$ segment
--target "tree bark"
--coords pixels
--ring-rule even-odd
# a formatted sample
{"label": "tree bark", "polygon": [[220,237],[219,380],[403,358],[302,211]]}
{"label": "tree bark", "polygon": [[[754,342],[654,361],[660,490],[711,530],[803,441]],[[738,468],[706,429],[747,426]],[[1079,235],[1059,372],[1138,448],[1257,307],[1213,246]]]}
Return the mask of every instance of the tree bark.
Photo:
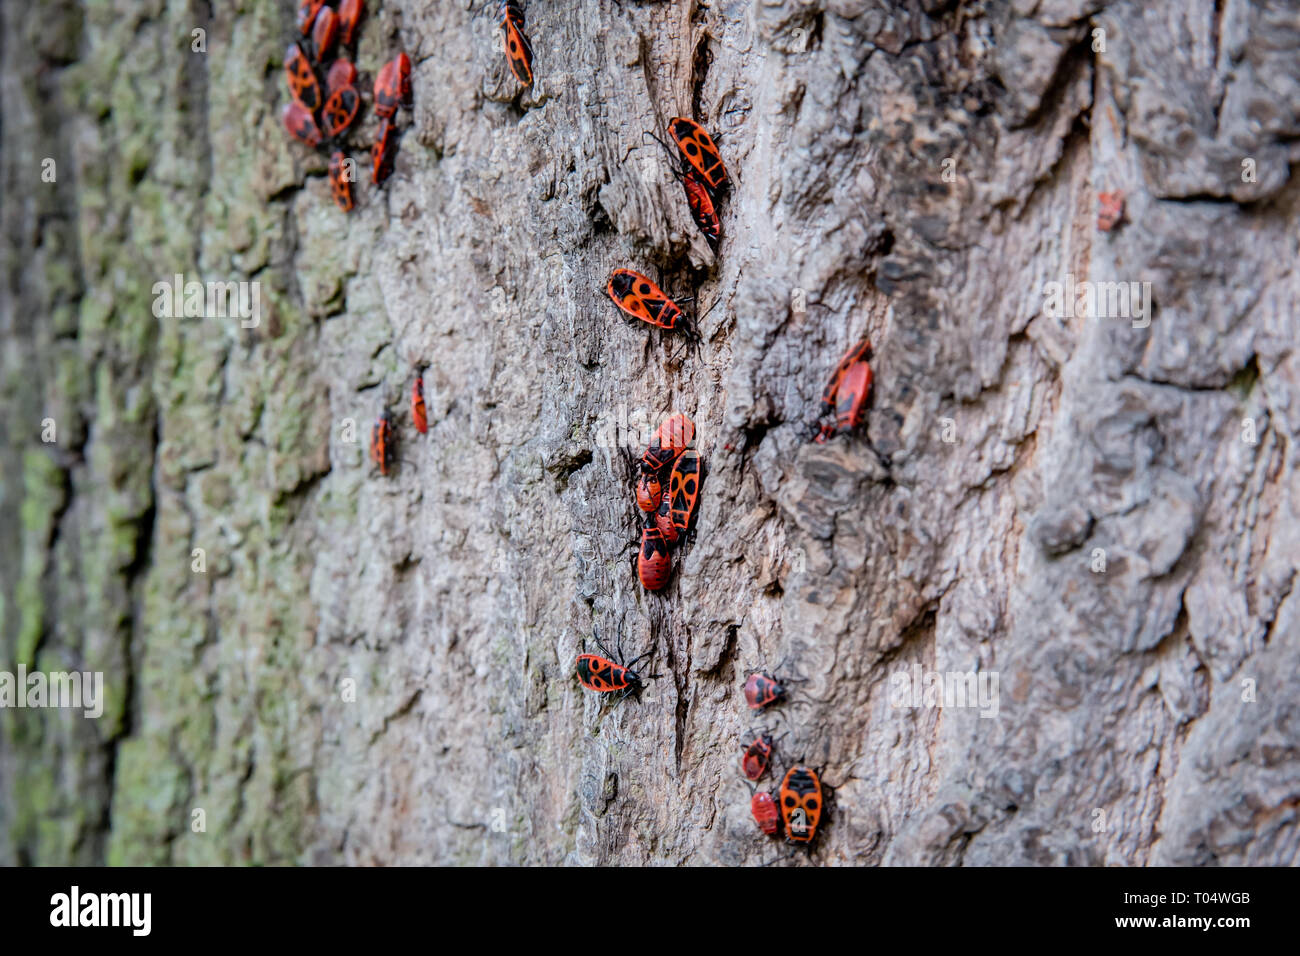
{"label": "tree bark", "polygon": [[[366,102],[351,152],[363,170],[350,216],[331,203],[325,154],[291,141],[279,124],[293,3],[51,2],[0,6],[3,405],[0,445],[0,669],[103,672],[106,710],[97,721],[70,709],[0,710],[0,863],[756,864],[785,852],[756,831],[738,758],[752,728],[775,729],[777,774],[799,760],[820,767],[835,796],[809,862],[827,864],[1295,864],[1300,856],[1300,630],[1297,619],[1297,189],[1289,174],[1300,153],[1300,10],[1283,0],[753,1],[535,0],[525,8],[538,79],[522,94],[501,53],[494,10],[466,2],[369,2],[357,59]],[[631,468],[661,418],[688,413],[707,469],[695,528],[663,593],[645,593],[628,563],[638,537]],[[716,258],[691,222],[668,155],[646,137],[682,114],[713,131],[732,177]],[[700,349],[621,316],[602,292],[612,269],[637,268],[699,304]],[[387,185],[369,184],[372,74],[399,49],[412,55],[415,102]],[[824,379],[847,346],[868,335],[876,384],[864,430],[812,444]],[[642,699],[612,705],[577,685],[575,654],[620,632],[628,656],[657,649]],[[155,317],[155,283],[256,281],[261,319]],[[927,676],[971,673],[997,682],[986,706],[926,706]],[[764,668],[796,679],[789,704],[754,717],[740,694],[747,674]],[[400,461],[384,479],[366,455],[371,422],[392,408]],[[423,365],[430,434],[415,433],[405,396]],[[1098,229],[1099,193],[1124,193],[1124,221]]]}

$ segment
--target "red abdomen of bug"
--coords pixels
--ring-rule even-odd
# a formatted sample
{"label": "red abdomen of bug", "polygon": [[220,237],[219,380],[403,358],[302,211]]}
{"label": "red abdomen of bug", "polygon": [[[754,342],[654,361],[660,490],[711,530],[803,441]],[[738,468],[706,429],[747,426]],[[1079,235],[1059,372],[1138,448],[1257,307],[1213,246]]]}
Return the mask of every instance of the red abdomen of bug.
{"label": "red abdomen of bug", "polygon": [[771,793],[766,791],[759,791],[754,794],[751,800],[751,812],[756,823],[761,831],[767,835],[775,835],[778,831],[780,817],[774,800]]}
{"label": "red abdomen of bug", "polygon": [[662,533],[657,527],[649,526],[643,529],[637,564],[638,577],[643,586],[650,591],[658,591],[667,585],[670,576],[672,565],[670,553]]}

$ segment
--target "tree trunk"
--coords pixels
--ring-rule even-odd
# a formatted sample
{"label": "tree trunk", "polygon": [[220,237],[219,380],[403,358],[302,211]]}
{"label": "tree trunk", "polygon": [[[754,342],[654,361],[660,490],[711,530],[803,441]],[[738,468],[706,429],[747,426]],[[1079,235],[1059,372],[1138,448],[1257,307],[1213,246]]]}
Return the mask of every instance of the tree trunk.
{"label": "tree trunk", "polygon": [[[796,761],[819,767],[834,796],[809,859],[818,864],[1295,864],[1300,853],[1300,627],[1297,620],[1297,205],[1290,164],[1300,158],[1300,10],[1283,0],[987,0],[534,1],[525,7],[538,80],[522,94],[501,53],[494,5],[371,1],[356,55],[366,104],[350,143],[362,173],[350,216],[331,203],[326,153],[292,142],[279,123],[294,3],[50,2],[0,6],[3,411],[0,434],[0,669],[103,673],[103,716],[66,708],[0,710],[0,863],[237,863],[750,864],[786,852],[756,831],[738,749],[760,727],[777,733],[774,780]],[[707,470],[693,536],[678,549],[669,587],[647,594],[629,564],[639,536],[631,466],[671,412],[689,414]],[[732,180],[716,259],[692,223],[662,140],[671,116],[694,117],[716,135]],[[371,77],[399,49],[412,55],[414,96],[390,181],[370,185]],[[812,443],[822,386],[845,348],[868,335],[876,384],[863,430]],[[611,270],[639,269],[698,306],[700,348],[620,314],[603,293]],[[657,649],[642,697],[615,704],[578,686],[574,656],[620,634],[627,657]],[[158,314],[158,283],[257,282],[258,320]],[[793,679],[788,703],[755,716],[740,689],[756,669]],[[399,459],[384,478],[366,454],[372,421],[390,407]],[[423,365],[430,433],[415,432],[405,396]],[[1099,229],[1099,193],[1124,193],[1124,220]]]}

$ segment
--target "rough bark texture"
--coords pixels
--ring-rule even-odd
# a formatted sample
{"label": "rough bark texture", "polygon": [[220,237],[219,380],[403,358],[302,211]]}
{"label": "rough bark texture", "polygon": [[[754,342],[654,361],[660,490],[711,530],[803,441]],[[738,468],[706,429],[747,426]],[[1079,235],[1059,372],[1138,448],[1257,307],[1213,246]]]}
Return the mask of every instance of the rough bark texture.
{"label": "rough bark texture", "polygon": [[[0,423],[0,668],[104,671],[109,699],[100,721],[62,710],[0,712],[0,863],[762,863],[779,853],[755,832],[736,747],[754,721],[739,694],[748,671],[778,665],[807,679],[779,721],[778,764],[805,755],[839,789],[813,862],[872,864],[1294,864],[1300,851],[1300,623],[1294,586],[1298,551],[1297,187],[1289,180],[1300,137],[1300,11],[1282,0],[714,1],[533,0],[526,8],[539,82],[519,97],[498,48],[493,11],[458,2],[371,1],[358,61],[366,75],[400,48],[413,55],[416,107],[387,188],[363,184],[349,218],[331,205],[322,158],[287,140],[278,123],[291,2],[51,0],[0,5],[3,413]],[[696,535],[663,595],[642,592],[627,565],[636,532],[626,456],[670,410],[691,414],[708,467]],[[717,261],[692,226],[664,155],[641,137],[674,115],[695,116],[718,134],[734,180]],[[620,317],[598,291],[619,266],[641,268],[710,306],[698,354]],[[876,391],[864,436],[808,443],[822,381],[845,347],[864,333],[875,343]],[[657,673],[641,700],[610,708],[577,687],[572,664],[584,636],[622,629],[629,651],[658,646]],[[261,282],[263,322],[154,318],[152,284],[173,276]],[[891,707],[892,676],[912,668],[999,674],[999,711]],[[1045,314],[1044,282],[1151,282],[1151,323]],[[367,427],[384,401],[394,406],[403,460],[385,481],[365,458]],[[403,398],[415,363],[425,363],[431,434],[416,437]],[[1097,192],[1126,193],[1127,223],[1097,231]]]}

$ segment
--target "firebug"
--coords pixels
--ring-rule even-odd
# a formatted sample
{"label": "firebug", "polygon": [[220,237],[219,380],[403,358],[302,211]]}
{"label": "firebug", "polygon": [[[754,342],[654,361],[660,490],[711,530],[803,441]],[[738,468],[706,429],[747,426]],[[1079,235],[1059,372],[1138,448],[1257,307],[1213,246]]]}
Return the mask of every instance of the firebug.
{"label": "firebug", "polygon": [[363,0],[342,0],[338,12],[340,39],[343,45],[347,47],[353,46],[356,29],[363,14],[364,6]]}
{"label": "firebug", "polygon": [[287,82],[293,98],[313,113],[321,106],[322,100],[320,86],[309,59],[299,43],[293,43],[287,48],[285,56],[285,70]]}
{"label": "firebug", "polygon": [[302,103],[295,99],[287,103],[282,113],[282,122],[288,132],[297,139],[309,146],[316,147],[321,141],[321,133],[314,119],[311,111],[305,107]]}
{"label": "firebug", "polygon": [[346,162],[347,158],[343,152],[337,150],[331,155],[329,167],[329,177],[332,195],[337,205],[345,212],[349,212],[353,207],[353,201],[351,181],[348,175]]}
{"label": "firebug", "polygon": [[519,83],[525,87],[531,87],[533,83],[533,52],[529,41],[525,33],[525,17],[522,9],[517,0],[502,0],[499,7],[499,17],[505,51],[510,69]]}
{"label": "firebug", "polygon": [[413,421],[418,432],[422,434],[427,433],[428,427],[427,414],[425,401],[422,371],[417,371],[411,394],[411,411]]}

